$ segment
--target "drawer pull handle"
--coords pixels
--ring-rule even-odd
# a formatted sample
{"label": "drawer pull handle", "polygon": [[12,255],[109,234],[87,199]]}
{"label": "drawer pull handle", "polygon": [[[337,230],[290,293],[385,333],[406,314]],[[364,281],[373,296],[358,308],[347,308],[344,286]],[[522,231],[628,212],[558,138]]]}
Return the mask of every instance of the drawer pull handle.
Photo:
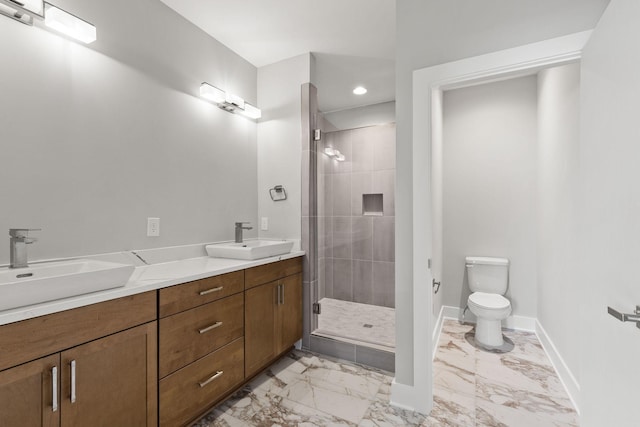
{"label": "drawer pull handle", "polygon": [[220,286],[218,287],[202,291],[199,292],[199,295],[202,296],[212,293],[222,291],[224,287],[225,286]]}
{"label": "drawer pull handle", "polygon": [[223,322],[220,321],[215,323],[214,324],[199,330],[199,334],[203,334],[219,327],[222,326]]}
{"label": "drawer pull handle", "polygon": [[76,362],[77,361],[73,360],[70,362],[71,370],[71,394],[70,398],[72,404],[76,402]]}
{"label": "drawer pull handle", "polygon": [[206,380],[201,382],[199,382],[199,385],[202,389],[204,387],[216,379],[223,375],[223,371],[217,371],[216,374],[215,374]]}
{"label": "drawer pull handle", "polygon": [[55,367],[52,367],[52,412],[56,412],[58,409],[58,395],[57,391],[58,387],[58,380],[57,376],[58,372],[57,366],[53,366]]}

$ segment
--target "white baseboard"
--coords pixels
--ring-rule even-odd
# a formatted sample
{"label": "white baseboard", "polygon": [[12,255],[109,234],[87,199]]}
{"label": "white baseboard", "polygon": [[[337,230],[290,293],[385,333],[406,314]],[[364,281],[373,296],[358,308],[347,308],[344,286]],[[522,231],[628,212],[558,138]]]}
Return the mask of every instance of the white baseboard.
{"label": "white baseboard", "polygon": [[[580,413],[579,403],[580,387],[575,377],[564,361],[562,357],[542,326],[536,318],[515,315],[508,318],[502,323],[504,327],[511,329],[535,332],[545,352],[549,358],[558,376],[578,413]],[[463,309],[451,306],[443,306],[441,310],[433,332],[434,342],[434,359],[437,350],[437,346],[441,332],[444,319],[452,319],[472,323],[476,323],[476,318],[468,309],[463,319],[462,317]]]}
{"label": "white baseboard", "polygon": [[[503,327],[511,329],[533,332],[536,332],[536,318],[516,315],[512,315],[503,321]],[[468,309],[463,319],[462,317],[463,309],[458,307],[448,306],[443,306],[441,310],[441,317],[443,318],[455,319],[461,321],[463,320],[469,323],[476,323],[476,316]],[[438,326],[441,327],[442,322],[440,321]],[[435,337],[435,330],[434,335]]]}
{"label": "white baseboard", "polygon": [[432,361],[434,360],[437,352],[439,340],[442,329],[443,322],[445,317],[446,317],[444,313],[447,306],[442,306],[439,313],[438,317],[436,321],[432,336],[432,344],[433,348],[432,353]]}
{"label": "white baseboard", "polygon": [[433,405],[433,399],[428,399],[424,398],[431,393],[425,393],[425,390],[420,390],[418,387],[397,383],[395,378],[394,378],[391,385],[391,393],[390,404],[399,408],[411,411],[415,411],[424,414],[428,414],[431,412]]}
{"label": "white baseboard", "polygon": [[540,323],[536,319],[536,328],[535,332],[539,340],[542,345],[567,393],[572,401],[577,412],[580,414],[579,400],[580,392],[580,386],[576,379],[546,332]]}

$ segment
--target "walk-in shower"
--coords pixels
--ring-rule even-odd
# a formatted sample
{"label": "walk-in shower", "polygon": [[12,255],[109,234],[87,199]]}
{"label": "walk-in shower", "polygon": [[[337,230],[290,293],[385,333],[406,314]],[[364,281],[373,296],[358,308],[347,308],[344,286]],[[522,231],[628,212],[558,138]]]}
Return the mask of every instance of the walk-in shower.
{"label": "walk-in shower", "polygon": [[367,360],[358,360],[358,353],[385,359],[387,363],[380,367],[392,370],[395,345],[395,255],[394,206],[395,170],[395,125],[389,124],[326,133],[318,143],[317,152],[317,253],[318,283],[315,309],[318,313],[314,319],[312,344],[322,342],[320,351],[328,347],[339,350],[337,355],[367,364]]}

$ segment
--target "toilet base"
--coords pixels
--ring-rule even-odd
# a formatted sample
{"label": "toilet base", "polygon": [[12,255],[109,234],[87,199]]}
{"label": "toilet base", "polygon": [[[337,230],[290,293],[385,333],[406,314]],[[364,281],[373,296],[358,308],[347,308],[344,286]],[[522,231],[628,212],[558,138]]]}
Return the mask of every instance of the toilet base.
{"label": "toilet base", "polygon": [[489,348],[494,348],[501,347],[504,343],[501,325],[501,320],[496,320],[482,319],[478,318],[475,330],[475,340],[482,346]]}

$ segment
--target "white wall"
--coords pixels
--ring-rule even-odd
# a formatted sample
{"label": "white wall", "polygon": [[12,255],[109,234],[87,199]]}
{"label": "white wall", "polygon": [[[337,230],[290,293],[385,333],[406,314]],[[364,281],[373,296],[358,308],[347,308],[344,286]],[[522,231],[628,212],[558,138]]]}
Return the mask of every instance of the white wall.
{"label": "white wall", "polygon": [[638,278],[638,261],[640,257],[640,167],[639,119],[640,105],[640,51],[636,46],[640,36],[640,3],[636,0],[612,0],[584,51],[581,70],[581,99],[579,203],[579,239],[576,249],[578,256],[576,275],[578,292],[574,301],[580,305],[580,322],[576,332],[580,336],[582,408],[581,426],[636,426],[640,417],[638,401],[640,332],[632,323],[623,324],[607,314],[607,305],[630,314],[640,302],[640,284]]}
{"label": "white wall", "polygon": [[413,385],[413,272],[412,185],[412,72],[417,69],[451,61],[593,28],[601,11],[605,8],[610,0],[568,0],[561,2],[553,0],[518,2],[507,0],[485,0],[481,2],[469,0],[404,0],[396,2],[397,53],[396,63],[397,180],[396,201],[396,255],[397,259],[396,278],[396,320],[397,324],[396,351],[396,381],[401,384]]}
{"label": "white wall", "polygon": [[[301,136],[301,85],[311,81],[312,58],[310,54],[305,54],[263,67],[258,70],[258,102],[263,115],[258,126],[258,201],[259,217],[268,217],[269,230],[260,232],[260,237],[300,239],[301,233],[301,168],[302,155]],[[288,196],[286,201],[273,202],[268,191],[276,185],[284,185]]]}
{"label": "white wall", "polygon": [[[13,227],[40,227],[40,241],[29,248],[32,259],[38,259],[232,239],[234,220],[257,220],[256,123],[225,112],[197,97],[200,83],[205,80],[256,102],[256,68],[157,1],[95,1],[67,0],[55,3],[95,24],[98,30],[98,41],[88,47],[71,41],[37,27],[29,27],[0,16],[0,55],[3,59],[0,71],[0,137],[2,165],[0,172],[0,231]],[[146,238],[146,217],[161,217],[161,237]],[[0,245],[0,264],[8,262],[8,243]]]}
{"label": "white wall", "polygon": [[535,75],[444,92],[443,155],[443,268],[442,287],[444,305],[465,307],[469,293],[464,260],[465,256],[481,256],[504,257],[510,260],[508,297],[512,303],[513,315],[536,317],[536,215],[537,83]]}
{"label": "white wall", "polygon": [[332,130],[345,130],[377,125],[387,124],[395,122],[395,101],[369,105],[337,111],[325,113],[323,117],[331,124]]}
{"label": "white wall", "polygon": [[576,332],[580,327],[577,299],[582,289],[575,276],[575,226],[579,212],[576,206],[579,152],[580,144],[579,136],[580,64],[575,63],[540,71],[538,75],[538,181],[537,279],[537,318],[563,359],[574,378],[573,384],[578,380],[580,359],[579,336]]}

